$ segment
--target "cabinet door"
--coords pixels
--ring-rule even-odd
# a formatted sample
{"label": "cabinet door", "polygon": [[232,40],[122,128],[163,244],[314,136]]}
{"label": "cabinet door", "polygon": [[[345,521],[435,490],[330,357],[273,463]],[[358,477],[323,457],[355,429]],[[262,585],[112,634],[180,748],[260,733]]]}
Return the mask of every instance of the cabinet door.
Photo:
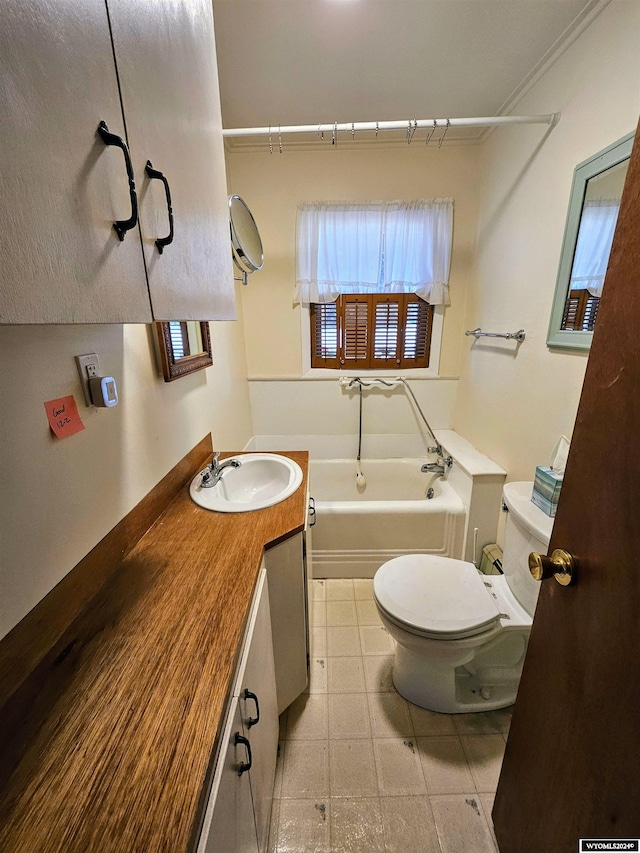
{"label": "cabinet door", "polygon": [[248,756],[245,744],[237,741],[237,736],[242,734],[242,722],[238,700],[234,699],[232,710],[229,715],[223,741],[223,752],[220,757],[196,853],[257,853],[258,849],[256,831],[249,778],[251,770],[238,775],[242,764],[248,763]]}
{"label": "cabinet door", "polygon": [[254,811],[260,853],[264,853],[267,848],[275,775],[279,729],[269,596],[266,572],[262,570],[257,593],[259,603],[253,614],[253,620],[250,626],[251,640],[246,656],[241,663],[238,693],[244,734],[249,739],[253,758],[250,777]]}
{"label": "cabinet door", "polygon": [[[128,135],[136,179],[140,187],[140,221],[153,313],[156,320],[195,320],[236,319],[228,207],[212,8],[211,0],[182,0],[158,4],[157,0],[107,0]],[[170,233],[165,189],[160,179],[151,180],[144,170],[147,160],[166,177],[170,188],[174,226],[174,241],[160,252],[154,241]]]}
{"label": "cabinet door", "polygon": [[304,690],[308,682],[309,670],[306,558],[304,546],[304,534],[300,533],[270,548],[265,554],[265,560],[271,593],[271,609],[278,709],[281,714]]}
{"label": "cabinet door", "polygon": [[3,0],[0,10],[0,108],[2,116],[0,235],[0,323],[39,323],[150,322],[151,315],[139,237],[135,228],[120,242],[111,223],[130,217],[131,203],[123,155],[117,148],[107,147],[95,131],[103,120],[113,134],[125,135],[105,3],[93,0],[57,3],[46,0]]}

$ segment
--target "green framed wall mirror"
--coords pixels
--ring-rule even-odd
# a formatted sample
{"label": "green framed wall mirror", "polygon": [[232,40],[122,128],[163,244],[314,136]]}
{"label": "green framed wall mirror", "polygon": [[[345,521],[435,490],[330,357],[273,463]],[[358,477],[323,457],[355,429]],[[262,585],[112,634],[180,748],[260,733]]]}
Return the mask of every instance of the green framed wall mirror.
{"label": "green framed wall mirror", "polygon": [[634,137],[632,132],[577,166],[574,173],[547,341],[548,348],[578,350],[589,350],[594,329],[623,188]]}

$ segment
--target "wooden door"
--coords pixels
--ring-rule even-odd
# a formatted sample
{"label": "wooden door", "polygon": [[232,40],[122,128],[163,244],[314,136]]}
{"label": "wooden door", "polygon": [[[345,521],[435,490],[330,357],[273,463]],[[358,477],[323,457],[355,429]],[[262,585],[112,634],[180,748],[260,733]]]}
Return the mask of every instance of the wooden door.
{"label": "wooden door", "polygon": [[542,584],[493,812],[496,833],[501,853],[576,853],[579,838],[639,838],[640,834],[640,305],[640,147],[636,136],[594,336],[549,552],[562,547],[575,557],[578,571],[576,584],[563,588],[552,578]]}
{"label": "wooden door", "polygon": [[123,152],[105,144],[97,134],[98,123],[105,121],[110,132],[123,137],[124,128],[106,10],[101,0],[76,0],[72,3],[53,3],[48,0],[4,0],[0,9],[0,110],[2,115],[0,237],[0,323],[36,323],[149,322],[152,318],[137,228],[129,232],[121,243],[112,226],[114,220],[128,219],[132,210]]}
{"label": "wooden door", "polygon": [[[140,223],[153,312],[158,321],[236,319],[228,207],[212,8],[211,0],[184,0],[164,4],[153,0],[107,0],[131,154],[140,194]],[[160,179],[151,179],[145,170],[147,161],[166,177],[170,190],[174,229],[173,241],[160,252],[155,241],[170,234],[166,191]]]}

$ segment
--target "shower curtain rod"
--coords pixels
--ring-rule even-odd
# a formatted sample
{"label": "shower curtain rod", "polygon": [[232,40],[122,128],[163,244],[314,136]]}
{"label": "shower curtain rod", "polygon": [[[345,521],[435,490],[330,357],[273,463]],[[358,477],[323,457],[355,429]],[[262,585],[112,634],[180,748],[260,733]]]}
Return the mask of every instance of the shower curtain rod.
{"label": "shower curtain rod", "polygon": [[223,129],[223,137],[243,137],[261,135],[268,135],[306,133],[328,134],[340,132],[354,133],[364,131],[380,131],[405,130],[412,135],[417,129],[446,129],[458,127],[496,127],[508,125],[531,124],[544,124],[554,127],[562,115],[558,112],[544,115],[520,116],[506,116],[463,118],[415,119],[400,121],[337,122],[314,125],[300,125],[235,128]]}

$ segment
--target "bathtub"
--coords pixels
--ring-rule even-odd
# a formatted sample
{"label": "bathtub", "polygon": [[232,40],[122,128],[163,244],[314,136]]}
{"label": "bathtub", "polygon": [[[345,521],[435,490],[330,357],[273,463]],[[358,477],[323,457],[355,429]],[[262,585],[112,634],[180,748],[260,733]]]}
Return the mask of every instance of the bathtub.
{"label": "bathtub", "polygon": [[[367,482],[364,487],[357,487],[354,459],[311,460],[310,465],[310,494],[315,500],[316,522],[311,531],[311,542],[314,577],[341,578],[372,578],[381,564],[394,557],[409,553],[462,557],[465,530],[466,508],[459,495],[444,478],[422,473],[420,469],[425,460],[416,458],[362,460],[362,470]],[[435,494],[431,500],[425,497],[430,487]]]}

